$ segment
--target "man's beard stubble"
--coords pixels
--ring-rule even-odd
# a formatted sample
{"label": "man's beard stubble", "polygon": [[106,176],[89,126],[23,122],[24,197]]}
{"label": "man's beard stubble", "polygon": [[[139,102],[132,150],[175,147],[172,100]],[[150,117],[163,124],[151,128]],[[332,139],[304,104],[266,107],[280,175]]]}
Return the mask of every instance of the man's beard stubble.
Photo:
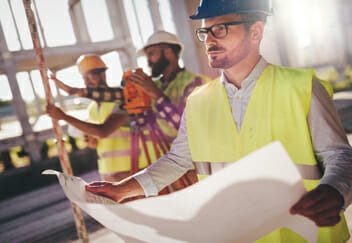
{"label": "man's beard stubble", "polygon": [[236,49],[228,50],[221,46],[212,46],[208,48],[207,47],[207,52],[216,51],[222,51],[226,53],[221,59],[219,56],[212,57],[208,55],[208,62],[210,67],[220,69],[226,69],[230,68],[235,65],[236,65],[243,60],[249,55],[250,51],[250,47],[249,42],[248,35],[247,35],[238,46]]}
{"label": "man's beard stubble", "polygon": [[162,53],[158,62],[154,63],[148,62],[149,66],[151,69],[151,76],[154,77],[158,77],[162,74],[165,69],[169,64],[170,63],[166,58],[164,54],[165,53]]}
{"label": "man's beard stubble", "polygon": [[[219,56],[213,57],[212,57],[208,55],[208,58],[209,66],[213,68],[223,68],[227,66],[228,62],[227,57],[221,58],[217,57]],[[222,47],[217,46],[214,46],[207,48],[207,52],[216,51],[224,51],[226,50]]]}

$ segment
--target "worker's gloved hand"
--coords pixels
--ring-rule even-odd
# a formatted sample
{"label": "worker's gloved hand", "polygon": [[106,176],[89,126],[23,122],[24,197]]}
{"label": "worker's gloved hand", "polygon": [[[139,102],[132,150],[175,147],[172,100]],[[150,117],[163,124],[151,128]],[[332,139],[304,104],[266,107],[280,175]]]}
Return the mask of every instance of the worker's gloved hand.
{"label": "worker's gloved hand", "polygon": [[344,199],[342,195],[336,189],[329,185],[319,185],[318,187],[304,195],[290,210],[290,214],[300,214],[310,219],[315,222],[317,226],[321,227],[332,226],[336,225],[341,219],[340,213],[344,205]]}
{"label": "worker's gloved hand", "polygon": [[128,77],[128,80],[132,82],[139,87],[144,90],[145,93],[152,98],[156,100],[157,99],[163,95],[162,91],[158,88],[153,80],[146,74],[142,71],[136,71]]}
{"label": "worker's gloved hand", "polygon": [[56,120],[59,120],[64,119],[64,118],[66,114],[59,108],[52,104],[47,104],[46,108],[46,112],[47,112],[49,116]]}
{"label": "worker's gloved hand", "polygon": [[87,185],[86,186],[86,190],[92,193],[103,196],[107,197],[119,203],[124,202],[122,201],[127,201],[127,199],[145,195],[144,194],[144,192],[142,188],[139,184],[134,178],[130,177],[130,178],[125,179],[122,181],[117,183],[113,183],[104,181],[99,181],[93,182]]}

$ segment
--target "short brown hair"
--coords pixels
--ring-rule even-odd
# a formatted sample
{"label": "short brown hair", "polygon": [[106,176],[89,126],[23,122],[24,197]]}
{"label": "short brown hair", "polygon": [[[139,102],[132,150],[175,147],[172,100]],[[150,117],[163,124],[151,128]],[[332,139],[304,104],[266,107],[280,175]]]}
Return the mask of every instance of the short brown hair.
{"label": "short brown hair", "polygon": [[264,24],[266,23],[267,15],[263,13],[248,13],[246,14],[240,14],[241,18],[241,20],[246,21],[250,21],[249,23],[245,23],[244,25],[246,30],[250,30],[249,29],[255,22],[260,21],[264,23]]}

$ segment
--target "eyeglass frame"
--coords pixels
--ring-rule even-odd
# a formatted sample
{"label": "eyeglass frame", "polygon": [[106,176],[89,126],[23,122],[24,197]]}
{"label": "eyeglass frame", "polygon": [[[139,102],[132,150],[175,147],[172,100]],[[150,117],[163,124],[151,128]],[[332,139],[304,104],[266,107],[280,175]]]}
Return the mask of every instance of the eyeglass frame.
{"label": "eyeglass frame", "polygon": [[[198,34],[200,30],[206,31],[206,35],[208,35],[210,31],[214,38],[219,39],[225,38],[228,34],[228,26],[232,26],[239,25],[247,23],[252,23],[255,21],[249,20],[244,20],[242,21],[234,21],[221,23],[215,24],[209,27],[205,27],[199,28],[196,29],[196,34],[197,38],[200,42],[204,42],[205,40],[206,39],[202,40],[200,39]],[[218,25],[222,26],[221,25],[225,26],[225,28],[226,34],[222,37],[216,37],[212,29],[215,26],[220,26]]]}

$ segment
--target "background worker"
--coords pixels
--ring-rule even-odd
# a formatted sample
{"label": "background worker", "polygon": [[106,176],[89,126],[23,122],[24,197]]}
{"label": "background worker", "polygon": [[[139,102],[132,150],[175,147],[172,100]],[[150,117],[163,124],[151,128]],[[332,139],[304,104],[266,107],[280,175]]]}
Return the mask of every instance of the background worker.
{"label": "background worker", "polygon": [[[87,122],[80,120],[65,113],[60,109],[54,106],[48,105],[47,110],[48,114],[53,118],[59,120],[64,120],[85,133],[88,146],[92,148],[96,147],[97,153],[99,157],[98,162],[98,169],[102,179],[108,181],[118,181],[130,175],[131,166],[130,161],[130,131],[128,125],[128,116],[126,112],[119,109],[117,103],[111,102],[100,102],[92,101],[88,107],[88,114],[89,118]],[[106,80],[106,76],[105,72],[107,67],[98,55],[91,54],[81,56],[78,60],[77,65],[87,88],[107,87]],[[52,76],[59,88],[63,89],[70,94],[76,94],[80,90],[68,86],[61,82],[56,77]],[[139,157],[139,168],[145,168],[148,163],[142,150]]]}
{"label": "background worker", "polygon": [[[278,140],[282,143],[302,174],[308,192],[291,209],[291,214],[300,214],[312,220],[319,226],[318,242],[346,242],[349,237],[348,229],[341,213],[342,209],[351,203],[352,169],[352,150],[345,135],[333,103],[323,83],[316,78],[313,70],[280,67],[268,63],[261,57],[259,49],[263,34],[266,16],[271,14],[269,0],[231,0],[219,1],[203,0],[192,19],[202,19],[202,28],[197,29],[197,36],[200,41],[204,42],[210,67],[222,69],[221,78],[203,86],[189,96],[178,134],[172,145],[170,152],[142,172],[117,185],[106,183],[92,183],[85,188],[89,191],[109,197],[117,201],[134,196],[141,195],[154,196],[160,190],[193,168],[192,160],[199,174],[207,175],[228,164],[273,141]],[[307,242],[289,228],[277,229],[256,242]],[[318,170],[318,164],[324,168],[321,175]]]}
{"label": "background worker", "polygon": [[[205,76],[194,73],[180,67],[179,62],[180,57],[183,50],[183,45],[180,41],[174,34],[164,31],[157,31],[150,36],[142,49],[138,50],[138,55],[146,55],[150,69],[151,67],[151,77],[144,73],[136,72],[131,75],[128,79],[141,88],[153,99],[154,103],[153,109],[157,116],[157,122],[162,131],[168,138],[170,143],[176,137],[185,105],[187,96],[197,87],[205,83],[209,82],[209,78]],[[85,97],[99,100],[112,101],[117,97],[114,87],[107,89],[89,89]],[[172,184],[171,190],[177,190],[183,188],[185,184],[188,185],[193,184],[196,180],[194,171],[192,170],[182,178]],[[154,81],[151,78],[157,78],[162,77]]]}
{"label": "background worker", "polygon": [[[196,87],[208,82],[210,78],[189,71],[185,68],[181,68],[179,64],[180,57],[183,50],[183,45],[180,41],[174,34],[164,31],[157,31],[149,37],[144,47],[137,51],[138,56],[145,55],[148,61],[148,65],[151,70],[151,77],[142,72],[135,72],[127,79],[143,89],[154,101],[154,110],[157,114],[159,119],[157,121],[162,130],[169,138],[170,143],[176,137],[181,118],[181,115],[184,109],[186,100],[188,96]],[[116,97],[114,88],[108,89],[89,89],[88,94],[85,96],[96,100],[113,101]],[[154,78],[159,78],[154,82]]]}

